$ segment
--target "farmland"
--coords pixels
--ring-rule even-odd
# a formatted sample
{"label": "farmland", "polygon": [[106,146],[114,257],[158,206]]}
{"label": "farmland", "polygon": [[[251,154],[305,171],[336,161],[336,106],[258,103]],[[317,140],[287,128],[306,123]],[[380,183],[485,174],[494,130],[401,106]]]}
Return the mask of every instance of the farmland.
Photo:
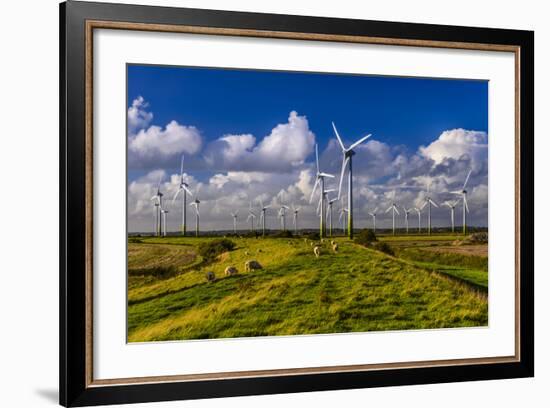
{"label": "farmland", "polygon": [[[335,238],[339,250],[334,253],[328,240],[321,244],[321,256],[316,258],[312,249],[313,241],[301,238],[229,238],[236,246],[208,260],[199,254],[199,246],[216,238],[204,237],[128,238],[128,338],[129,342],[283,335],[485,326],[488,322],[487,285],[487,258],[479,247],[470,254],[464,246],[453,245],[459,236],[442,234],[429,236],[380,236],[379,240],[387,243],[394,249],[394,256],[361,246],[344,238]],[[257,260],[264,268],[245,272],[244,263],[252,259]],[[237,267],[238,275],[225,277],[223,272],[227,266]],[[210,270],[217,278],[210,282],[204,277]]]}

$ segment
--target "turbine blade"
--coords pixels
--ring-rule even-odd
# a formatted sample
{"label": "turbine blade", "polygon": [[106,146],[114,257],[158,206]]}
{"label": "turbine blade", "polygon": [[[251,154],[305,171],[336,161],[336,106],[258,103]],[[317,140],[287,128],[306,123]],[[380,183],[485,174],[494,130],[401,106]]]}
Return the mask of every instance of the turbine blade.
{"label": "turbine blade", "polygon": [[182,154],[181,160],[180,175],[183,176],[183,169],[184,159],[184,155]]}
{"label": "turbine blade", "polygon": [[427,204],[427,202],[424,202],[422,206],[420,207],[420,211],[422,211],[425,207]]}
{"label": "turbine blade", "polygon": [[370,134],[368,134],[350,146],[348,150],[352,150],[360,144],[366,140],[372,135]]}
{"label": "turbine blade", "polygon": [[338,195],[338,199],[340,199],[343,180],[347,163],[349,159],[349,158],[344,156],[343,158],[341,171],[339,184]]}
{"label": "turbine blade", "polygon": [[435,206],[437,208],[439,208],[439,206],[431,199],[429,200],[431,204]]}
{"label": "turbine blade", "polygon": [[399,216],[400,214],[398,210],[397,207],[393,206],[395,207],[393,207],[395,211]]}
{"label": "turbine blade", "polygon": [[318,150],[318,146],[316,143],[315,147],[316,161],[317,173],[321,172],[320,171],[319,161]]}
{"label": "turbine blade", "polygon": [[469,209],[467,199],[466,200],[466,196],[465,194],[463,200],[464,198],[464,201],[466,210],[469,214]]}
{"label": "turbine blade", "polygon": [[186,192],[192,196],[193,195],[191,191],[186,186],[182,186],[182,187]]}
{"label": "turbine blade", "polygon": [[333,128],[338,141],[341,147],[344,152],[346,151],[346,149],[340,136],[338,132],[334,123],[335,122],[332,122],[332,126]]}
{"label": "turbine blade", "polygon": [[388,209],[384,212],[387,213],[394,207],[392,206],[388,207]]}
{"label": "turbine blade", "polygon": [[462,190],[464,190],[467,184],[467,183],[469,180],[472,170],[470,168],[470,171],[468,173],[463,186]]}
{"label": "turbine blade", "polygon": [[325,177],[332,178],[336,177],[334,175],[326,173],[320,173],[320,176]]}
{"label": "turbine blade", "polygon": [[319,216],[320,212],[320,211],[322,199],[320,199],[318,203],[317,210],[316,208],[316,212]]}
{"label": "turbine blade", "polygon": [[310,205],[313,199],[315,193],[318,185],[319,185],[320,180],[318,177],[314,185],[310,198],[309,203],[310,201]]}
{"label": "turbine blade", "polygon": [[172,203],[174,203],[177,197],[181,191],[182,190],[180,187],[176,193],[173,198]]}

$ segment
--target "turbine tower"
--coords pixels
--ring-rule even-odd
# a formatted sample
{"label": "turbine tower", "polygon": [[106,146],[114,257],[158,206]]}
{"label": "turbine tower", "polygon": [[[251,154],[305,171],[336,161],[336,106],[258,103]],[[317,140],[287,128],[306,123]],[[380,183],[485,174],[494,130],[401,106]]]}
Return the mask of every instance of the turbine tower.
{"label": "turbine tower", "polygon": [[451,228],[453,234],[455,231],[455,208],[459,201],[460,200],[456,200],[451,202],[447,201],[446,200],[444,204],[446,205],[450,208],[451,212]]}
{"label": "turbine tower", "polygon": [[376,232],[376,219],[378,208],[377,206],[372,212],[368,212],[368,216],[369,215],[372,217],[373,221],[373,231]]}
{"label": "turbine tower", "polygon": [[313,188],[309,202],[311,203],[314,195],[318,186],[320,185],[320,198],[321,202],[320,207],[321,207],[320,222],[320,237],[322,238],[326,236],[326,227],[324,221],[324,215],[325,207],[324,203],[325,197],[325,177],[334,178],[334,175],[322,172],[321,172],[319,164],[318,149],[317,143],[315,146],[316,160],[316,166],[317,170],[316,177],[316,181]]}
{"label": "turbine tower", "polygon": [[[421,213],[422,209],[417,208],[419,207],[413,207],[414,211],[417,212],[418,218],[418,233],[422,232],[421,231]],[[422,207],[423,209],[423,206]]]}
{"label": "turbine tower", "polygon": [[386,213],[392,210],[392,235],[395,235],[395,214],[399,215],[399,210],[398,212],[397,206],[395,202],[395,191],[394,189],[393,194],[392,203],[390,207],[385,211]]}
{"label": "turbine tower", "polygon": [[174,203],[179,194],[183,191],[182,214],[182,219],[181,232],[184,237],[186,234],[186,214],[187,198],[187,194],[192,195],[191,191],[189,190],[189,186],[184,180],[183,166],[184,160],[184,154],[181,158],[180,179],[180,183],[179,188],[174,197],[172,203]]}
{"label": "turbine tower", "polygon": [[298,213],[300,209],[300,207],[295,207],[293,203],[292,207],[293,215],[293,221],[295,236],[297,233],[297,228],[298,222],[297,224]]}
{"label": "turbine tower", "polygon": [[260,221],[262,225],[262,236],[265,236],[266,222],[266,210],[272,206],[269,205],[265,206],[264,207],[263,202],[260,198],[261,214],[260,212]]}
{"label": "turbine tower", "polygon": [[238,210],[233,213],[233,212],[230,213],[233,219],[233,227],[234,233],[236,236],[237,230],[237,224]]}
{"label": "turbine tower", "polygon": [[200,201],[198,198],[198,193],[197,191],[197,196],[195,199],[190,205],[195,207],[195,214],[196,218],[195,229],[195,234],[197,238],[199,235],[199,230],[200,212],[200,208],[199,210],[200,205]]}
{"label": "turbine tower", "polygon": [[437,208],[439,207],[438,206],[432,199],[430,195],[430,191],[431,183],[430,181],[427,185],[427,195],[425,199],[425,202],[421,208],[421,211],[427,204],[428,206],[428,234],[431,235],[431,206],[433,205]]}
{"label": "turbine tower", "polygon": [[156,200],[155,204],[155,235],[160,237],[162,234],[161,215],[162,203],[162,199],[163,195],[160,190],[160,186],[162,181],[162,175],[161,175],[158,182],[157,187],[157,191],[155,195],[151,197],[151,200]]}
{"label": "turbine tower", "polygon": [[346,148],[335,126],[334,122],[332,122],[332,126],[343,153],[343,158],[340,178],[338,198],[340,198],[343,179],[346,169],[346,165],[348,168],[348,235],[350,239],[353,239],[353,187],[352,158],[355,153],[353,149],[369,138],[371,134],[365,136]]}
{"label": "turbine tower", "polygon": [[249,209],[248,217],[247,218],[247,222],[250,221],[251,227],[250,231],[253,232],[255,231],[254,226],[254,221],[256,218],[256,214],[253,212],[252,207],[252,202],[250,202]]}
{"label": "turbine tower", "polygon": [[467,230],[466,219],[466,212],[469,212],[469,210],[466,195],[467,197],[467,192],[466,187],[467,183],[469,180],[472,170],[470,169],[468,173],[464,183],[462,189],[451,193],[461,195],[463,203],[463,234],[466,234]]}

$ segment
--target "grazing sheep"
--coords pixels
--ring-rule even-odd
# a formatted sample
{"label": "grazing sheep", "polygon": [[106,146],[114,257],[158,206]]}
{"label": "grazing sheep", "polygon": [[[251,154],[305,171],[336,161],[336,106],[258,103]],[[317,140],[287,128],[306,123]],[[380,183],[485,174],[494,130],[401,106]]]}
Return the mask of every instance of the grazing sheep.
{"label": "grazing sheep", "polygon": [[314,243],[312,242],[311,241],[310,246],[312,246],[313,248]]}
{"label": "grazing sheep", "polygon": [[214,272],[212,271],[208,271],[205,276],[207,281],[210,282],[212,282],[216,280],[216,277]]}
{"label": "grazing sheep", "polygon": [[225,268],[225,276],[229,276],[236,275],[238,272],[236,268],[232,266],[229,266]]}
{"label": "grazing sheep", "polygon": [[250,260],[245,262],[245,271],[248,272],[253,271],[251,270],[263,269],[262,265],[257,261],[255,260]]}
{"label": "grazing sheep", "polygon": [[331,245],[335,245],[335,241],[333,240],[330,241]]}
{"label": "grazing sheep", "polygon": [[320,246],[315,246],[313,250],[316,257],[319,258],[321,250]]}
{"label": "grazing sheep", "polygon": [[245,250],[247,251],[244,252],[247,257],[249,255],[249,251]]}
{"label": "grazing sheep", "polygon": [[335,253],[338,251],[338,244],[334,243],[333,245],[332,243],[332,248]]}

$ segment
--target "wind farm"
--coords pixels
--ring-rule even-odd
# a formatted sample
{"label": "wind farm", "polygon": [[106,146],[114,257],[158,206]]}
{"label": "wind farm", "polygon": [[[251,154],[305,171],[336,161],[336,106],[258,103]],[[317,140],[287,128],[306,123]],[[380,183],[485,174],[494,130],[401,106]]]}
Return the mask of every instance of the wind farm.
{"label": "wind farm", "polygon": [[[127,217],[128,341],[135,342],[379,331],[483,327],[488,325],[489,256],[487,127],[484,121],[473,122],[480,110],[441,112],[440,95],[461,95],[454,82],[440,81],[429,84],[442,92],[428,91],[421,94],[432,113],[424,115],[416,111],[408,129],[382,118],[395,107],[382,97],[379,106],[366,102],[380,117],[359,112],[362,99],[326,99],[297,96],[301,112],[289,109],[282,118],[263,114],[252,102],[268,92],[245,89],[235,97],[242,105],[220,107],[211,117],[186,100],[170,106],[160,97],[149,102],[130,93],[136,89],[145,94],[147,87],[134,85],[129,75]],[[203,79],[212,71],[215,101],[209,100],[210,107],[229,97],[220,78],[247,78],[256,71],[226,71],[162,68],[171,70],[170,82],[181,76],[192,90],[189,78]],[[396,104],[410,87],[423,91],[424,81],[394,88],[392,80],[369,79],[370,88],[362,88],[363,76],[351,76],[341,85],[352,96],[356,89],[391,93]],[[313,92],[322,92],[325,76],[315,77],[315,88],[303,74],[294,82],[294,74],[273,72],[264,78],[282,78]],[[269,88],[274,103],[289,103],[281,87]],[[171,98],[178,98],[163,81],[152,81]],[[449,125],[435,131],[430,126],[435,116]],[[256,115],[250,118],[236,108],[243,105]],[[475,95],[486,95],[486,89],[475,83]],[[148,111],[158,106],[166,107],[157,116]],[[252,81],[261,90],[264,82]],[[178,83],[166,82],[181,90]],[[336,75],[331,81],[344,81]]]}

